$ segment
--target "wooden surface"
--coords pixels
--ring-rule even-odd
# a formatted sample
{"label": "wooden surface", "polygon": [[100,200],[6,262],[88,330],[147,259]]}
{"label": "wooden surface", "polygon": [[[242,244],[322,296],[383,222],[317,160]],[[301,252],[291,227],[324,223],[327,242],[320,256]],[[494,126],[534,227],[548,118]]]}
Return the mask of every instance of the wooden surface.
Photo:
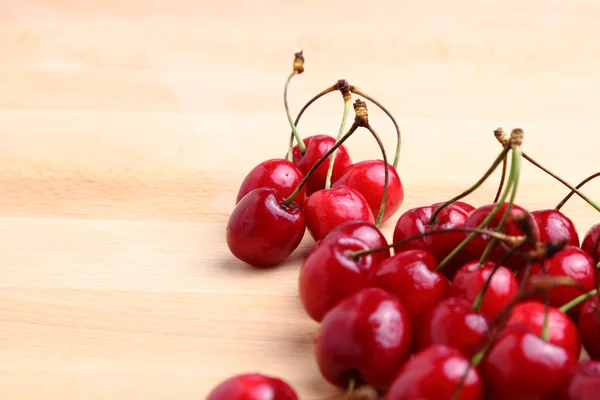
{"label": "wooden surface", "polygon": [[[407,193],[402,210],[446,199],[467,187],[482,174],[499,150],[491,132],[498,126],[525,129],[525,151],[573,183],[598,170],[600,71],[600,5],[594,1],[318,1],[288,2],[260,0],[255,2],[71,0],[1,0],[0,5],[0,399],[201,399],[218,381],[237,373],[254,370],[285,377],[296,387],[303,399],[322,399],[338,392],[321,379],[313,359],[311,340],[318,326],[305,317],[297,298],[297,276],[300,258],[312,244],[308,238],[288,262],[274,270],[254,271],[232,258],[225,244],[224,229],[240,181],[257,162],[286,154],[288,128],[282,101],[283,83],[290,71],[293,51],[305,48],[306,72],[291,83],[290,104],[295,113],[309,97],[343,77],[381,100],[397,116],[405,138],[399,170]],[[554,206],[567,191],[558,184],[526,164],[518,203],[531,209]],[[336,133],[342,108],[339,95],[317,102],[299,126],[303,134]],[[582,232],[599,220],[596,212],[575,198],[565,209]],[[376,146],[366,133],[348,142],[354,160],[378,157]],[[391,123],[372,108],[372,122],[392,151],[394,143]],[[492,200],[497,176],[469,200],[479,205]],[[590,183],[585,192],[600,199],[600,183]],[[394,221],[384,226],[389,238]]]}

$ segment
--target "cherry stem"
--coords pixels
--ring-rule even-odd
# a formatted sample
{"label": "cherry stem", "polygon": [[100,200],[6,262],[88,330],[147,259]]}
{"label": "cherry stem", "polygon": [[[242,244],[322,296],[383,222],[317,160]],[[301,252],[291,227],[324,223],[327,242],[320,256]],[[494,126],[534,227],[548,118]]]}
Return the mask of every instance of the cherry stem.
{"label": "cherry stem", "polygon": [[467,196],[473,192],[485,182],[490,175],[496,170],[498,166],[506,156],[509,150],[510,150],[510,146],[506,146],[498,156],[492,165],[478,181],[472,186],[464,192],[447,201],[436,208],[433,212],[429,221],[429,224],[433,224],[436,220],[439,213],[442,209],[455,202]]}
{"label": "cherry stem", "polygon": [[[555,210],[559,211],[565,204],[575,193],[575,192],[571,190],[571,192],[560,201],[555,208]],[[582,181],[574,188],[579,189],[582,187],[587,183],[595,178],[600,176],[600,172],[596,172],[598,173],[593,174]]]}
{"label": "cherry stem", "polygon": [[588,299],[599,293],[600,293],[598,289],[593,289],[579,296],[565,304],[560,307],[559,306],[559,310],[565,313],[566,313],[575,307],[586,301]]}
{"label": "cherry stem", "polygon": [[[293,121],[290,113],[287,94],[289,85],[291,81],[294,76],[303,73],[304,69],[304,59],[302,51],[294,54],[295,55],[293,66],[293,70],[287,79],[284,88],[284,102],[286,114],[294,136],[295,136],[301,154],[304,154],[306,150],[306,147]],[[292,153],[290,151],[288,154],[288,160],[292,161],[291,160]]]}
{"label": "cherry stem", "polygon": [[[344,107],[342,120],[336,140],[339,141],[345,132],[345,128],[350,110],[352,107],[350,91],[346,94],[348,95],[344,94]],[[333,172],[337,151],[332,153],[330,158],[325,184],[325,189],[329,189],[331,186],[331,180]]]}
{"label": "cherry stem", "polygon": [[386,153],[385,148],[380,138],[369,123],[364,127],[369,130],[376,140],[379,146],[382,153],[384,168],[384,184],[382,198],[380,206],[376,220],[376,226],[380,228],[384,216],[387,198],[389,185],[389,166]]}
{"label": "cherry stem", "polygon": [[[545,341],[549,341],[549,316],[550,298],[550,294],[549,290],[545,290],[544,295],[544,314],[541,333],[540,337]],[[543,259],[540,264],[543,277],[548,277],[547,269],[544,260]]]}
{"label": "cherry stem", "polygon": [[505,156],[502,161],[502,168],[501,177],[498,189],[492,203],[497,203],[500,195],[501,195],[504,183],[506,178],[507,166],[507,157]]}
{"label": "cherry stem", "polygon": [[368,100],[374,104],[384,112],[392,121],[394,125],[396,132],[397,138],[397,142],[393,164],[391,165],[396,169],[398,165],[401,147],[401,134],[400,129],[394,117],[383,105],[373,98],[354,86],[350,86],[350,90],[351,92],[363,97]]}

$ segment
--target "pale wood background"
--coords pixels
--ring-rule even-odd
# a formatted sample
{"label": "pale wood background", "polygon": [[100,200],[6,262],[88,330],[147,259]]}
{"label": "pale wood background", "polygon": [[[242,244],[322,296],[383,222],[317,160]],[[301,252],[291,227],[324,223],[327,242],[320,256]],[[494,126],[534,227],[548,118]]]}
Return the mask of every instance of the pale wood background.
{"label": "pale wood background", "polygon": [[[378,98],[396,114],[404,132],[404,144],[400,168],[407,195],[403,209],[443,200],[467,187],[485,170],[499,149],[491,133],[496,126],[525,128],[525,150],[573,183],[598,170],[600,87],[600,5],[595,1],[316,1],[233,1],[1,0],[0,5],[0,399],[201,399],[221,379],[244,371],[260,371],[288,378],[305,400],[323,398],[338,393],[320,378],[312,354],[311,339],[318,326],[304,316],[297,299],[296,281],[300,257],[312,244],[308,239],[290,261],[276,269],[256,272],[232,258],[224,242],[224,227],[243,176],[260,160],[285,155],[289,129],[283,112],[282,91],[294,51],[305,48],[306,72],[292,83],[290,104],[295,112],[313,94],[343,77]],[[518,203],[529,208],[553,207],[567,191],[549,178],[526,165]],[[303,134],[336,133],[342,108],[338,95],[315,105],[300,126]],[[599,219],[595,211],[576,198],[565,209],[583,232]],[[366,133],[351,140],[348,145],[355,160],[379,156],[373,142]],[[391,124],[373,109],[371,121],[393,151]],[[491,201],[496,181],[487,183],[471,200],[478,204]],[[591,183],[585,192],[600,199],[600,183]],[[389,236],[394,222],[384,228]]]}

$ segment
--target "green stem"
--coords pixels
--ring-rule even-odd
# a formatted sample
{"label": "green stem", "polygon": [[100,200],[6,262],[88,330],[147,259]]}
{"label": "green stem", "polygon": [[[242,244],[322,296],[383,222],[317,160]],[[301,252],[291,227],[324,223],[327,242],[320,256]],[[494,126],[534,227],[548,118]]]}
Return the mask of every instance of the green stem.
{"label": "green stem", "polygon": [[389,182],[389,166],[386,153],[385,148],[379,136],[369,124],[364,127],[369,130],[376,140],[379,146],[382,153],[383,158],[384,170],[384,185],[382,197],[379,210],[376,219],[376,226],[379,228],[383,220],[387,198]]}
{"label": "green stem", "polygon": [[[342,120],[337,137],[336,136],[336,141],[340,140],[343,135],[345,131],[345,127],[348,119],[348,116],[352,107],[351,98],[349,95],[348,97],[344,97],[344,107]],[[331,180],[333,172],[337,151],[332,153],[330,158],[325,184],[325,189],[329,189],[331,186]]]}
{"label": "green stem", "polygon": [[575,307],[586,301],[586,300],[599,293],[598,289],[594,289],[590,291],[579,296],[565,304],[560,307],[559,306],[559,310],[565,313],[566,313]]}
{"label": "green stem", "polygon": [[[292,119],[289,108],[287,96],[288,88],[290,83],[292,79],[297,74],[296,70],[289,75],[286,81],[284,88],[284,103],[285,107],[286,115],[294,136],[298,144],[299,149],[302,155],[306,152],[306,147],[302,140],[302,139]],[[288,159],[292,158],[291,157],[291,152],[288,153]]]}
{"label": "green stem", "polygon": [[[555,210],[559,211],[564,205],[575,193],[576,192],[572,191],[564,198],[559,202],[555,208]],[[581,182],[574,188],[579,189],[582,187],[587,183],[595,178],[600,176],[600,172],[596,172],[598,173],[593,174],[585,179]]]}
{"label": "green stem", "polygon": [[500,182],[496,194],[492,203],[497,203],[500,195],[501,195],[503,187],[506,177],[507,164],[507,160],[506,156],[505,156],[502,161],[502,169]]}
{"label": "green stem", "polygon": [[[543,319],[541,335],[540,336],[544,341],[548,341],[549,337],[549,315],[550,299],[550,295],[549,290],[544,290],[544,315]],[[541,265],[541,271],[543,276],[547,277],[548,275],[547,269],[544,260],[541,260],[540,267]]]}

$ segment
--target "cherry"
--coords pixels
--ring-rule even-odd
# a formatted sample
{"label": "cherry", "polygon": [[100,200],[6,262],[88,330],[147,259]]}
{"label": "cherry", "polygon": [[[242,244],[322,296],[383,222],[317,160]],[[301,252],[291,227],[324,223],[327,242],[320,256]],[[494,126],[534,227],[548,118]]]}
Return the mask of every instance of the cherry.
{"label": "cherry", "polygon": [[320,240],[337,226],[345,222],[353,220],[360,220],[373,223],[374,219],[373,215],[364,197],[354,189],[342,185],[334,188],[320,190],[309,196],[304,205],[307,227],[311,235],[316,241]]}
{"label": "cherry", "polygon": [[586,351],[592,359],[600,360],[600,302],[595,295],[584,302],[580,310],[578,320],[577,322],[581,340]]}
{"label": "cherry", "polygon": [[[352,236],[363,241],[371,249],[387,247],[388,243],[385,237],[375,224],[370,222],[358,220],[353,220],[342,223],[329,232],[324,238],[319,241],[318,245],[320,245],[341,236]],[[379,251],[371,255],[374,265],[379,264],[390,257],[390,249]]]}
{"label": "cherry", "polygon": [[305,260],[301,268],[299,276],[299,295],[304,308],[310,317],[316,321],[321,321],[326,312],[338,302],[368,285],[368,272],[372,265],[372,256],[366,255],[353,259],[347,255],[355,251],[367,250],[368,246],[362,240],[349,236],[338,236],[317,246]]}
{"label": "cherry", "polygon": [[214,388],[208,396],[206,400],[297,400],[298,397],[293,388],[281,379],[257,373],[245,373],[227,379]]}
{"label": "cherry", "polygon": [[436,260],[427,252],[420,250],[408,250],[396,254],[370,270],[371,282],[376,286],[382,288],[395,295],[402,303],[412,319],[428,311],[441,301],[446,295],[450,282],[442,275],[433,271],[437,265]]}
{"label": "cherry", "polygon": [[[366,199],[373,214],[378,215],[381,204],[385,182],[385,173],[383,160],[370,160],[356,163],[347,167],[342,175],[333,183],[332,187],[336,187],[341,185],[345,185],[354,189],[362,195]],[[388,164],[388,190],[386,198],[385,208],[382,221],[386,221],[396,213],[402,204],[404,197],[404,191],[401,181],[395,168]]]}
{"label": "cherry", "polygon": [[473,302],[478,298],[486,282],[491,276],[491,280],[485,291],[479,307],[480,312],[490,319],[494,317],[510,304],[515,297],[517,293],[519,285],[511,270],[503,266],[499,266],[493,275],[491,275],[496,263],[487,261],[481,266],[478,261],[473,261],[466,264],[458,270],[452,282],[448,295],[455,297],[463,297]]}
{"label": "cherry", "polygon": [[506,331],[498,337],[480,366],[486,392],[486,399],[493,400],[528,400],[537,399],[541,400],[551,398],[554,393],[560,391],[568,381],[570,372],[577,362],[576,358],[567,350],[546,341],[525,328],[519,329],[514,328]]}
{"label": "cherry", "polygon": [[385,398],[387,400],[441,399],[450,399],[461,382],[463,374],[467,373],[459,393],[455,400],[478,400],[482,398],[483,386],[479,375],[476,369],[469,366],[469,362],[458,350],[448,346],[440,345],[433,345],[421,351],[405,364],[393,382]]}
{"label": "cherry", "polygon": [[368,288],[360,291],[338,303],[325,315],[315,340],[315,354],[320,371],[327,381],[341,388],[347,388],[352,380],[356,385],[367,384],[384,391],[389,385],[410,354],[412,328],[406,311],[403,306],[394,296],[379,288]]}
{"label": "cherry", "polygon": [[[248,193],[257,188],[268,187],[275,189],[284,197],[290,196],[303,179],[303,173],[298,167],[289,161],[284,159],[271,159],[258,164],[255,168],[251,170],[242,183],[237,196],[236,204]],[[301,191],[295,198],[295,202],[301,207],[304,202],[306,189],[304,185]]]}
{"label": "cherry", "polygon": [[[456,201],[452,203],[452,204],[461,208],[468,213],[469,213],[476,209],[475,207],[465,202],[461,201]],[[432,205],[432,207],[436,208],[445,203],[441,202],[440,202]]]}
{"label": "cherry", "polygon": [[483,337],[488,331],[488,322],[486,318],[483,314],[473,311],[471,302],[464,298],[452,297],[442,301],[422,317],[416,329],[416,346],[417,350],[423,349],[431,345],[440,344],[454,347],[467,357],[472,357]]}
{"label": "cherry", "polygon": [[579,247],[579,237],[574,224],[569,218],[559,211],[551,209],[533,211],[531,214],[534,218],[539,228],[540,235],[539,238],[542,243],[545,243],[551,240],[556,240],[563,239],[568,240],[567,244],[574,246]]}
{"label": "cherry", "polygon": [[[336,139],[327,135],[315,135],[304,139],[303,142],[306,146],[306,152],[302,154],[297,144],[293,149],[293,163],[297,166],[305,176],[315,163],[335,144]],[[330,155],[314,172],[308,180],[307,195],[310,195],[320,190],[325,188],[325,184],[329,165]],[[350,157],[346,148],[342,145],[337,150],[332,175],[332,182],[341,176],[346,168],[352,164]]]}
{"label": "cherry", "polygon": [[283,205],[284,198],[274,188],[260,188],[255,189],[244,196],[234,209],[230,217],[226,230],[226,238],[229,249],[235,257],[253,266],[262,267],[274,265],[284,260],[297,248],[303,237],[306,227],[304,214],[299,206],[293,202],[289,207]]}
{"label": "cherry", "polygon": [[565,394],[560,398],[564,400],[597,400],[600,392],[600,362],[598,361],[587,360],[579,363],[574,369]]}
{"label": "cherry", "polygon": [[[548,307],[548,341],[553,344],[564,348],[576,358],[578,358],[581,350],[581,346],[577,327],[566,314],[554,307]],[[518,304],[514,307],[505,326],[505,330],[515,327],[524,327],[536,335],[541,335],[544,324],[545,314],[545,304],[534,301],[529,301]]]}
{"label": "cherry", "polygon": [[599,240],[600,236],[600,223],[592,226],[585,235],[582,243],[581,247],[586,253],[590,255],[595,262],[600,261],[600,244]]}

